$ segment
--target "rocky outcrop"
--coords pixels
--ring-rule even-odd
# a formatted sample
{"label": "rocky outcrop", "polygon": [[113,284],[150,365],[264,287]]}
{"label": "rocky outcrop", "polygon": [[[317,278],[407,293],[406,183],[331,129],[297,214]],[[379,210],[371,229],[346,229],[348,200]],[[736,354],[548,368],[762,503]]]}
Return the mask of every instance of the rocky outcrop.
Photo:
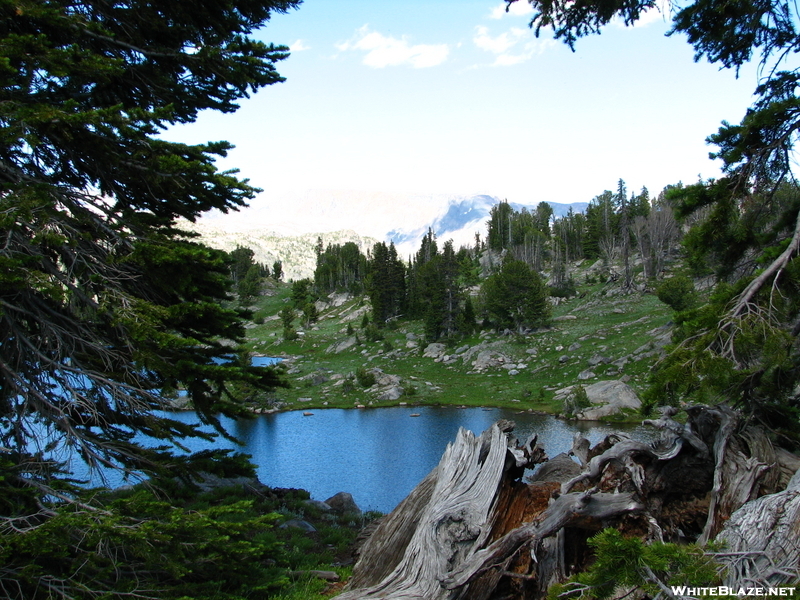
{"label": "rocky outcrop", "polygon": [[[633,389],[624,382],[616,380],[602,381],[584,387],[589,406],[576,406],[568,412],[572,412],[574,417],[580,420],[599,420],[620,414],[626,410],[638,411],[641,407],[641,400]],[[569,386],[555,392],[555,399],[567,403],[575,394],[577,386]]]}
{"label": "rocky outcrop", "polygon": [[330,345],[326,350],[327,353],[335,353],[337,354],[345,350],[349,349],[353,347],[357,344],[357,340],[355,336],[351,336],[340,341]]}

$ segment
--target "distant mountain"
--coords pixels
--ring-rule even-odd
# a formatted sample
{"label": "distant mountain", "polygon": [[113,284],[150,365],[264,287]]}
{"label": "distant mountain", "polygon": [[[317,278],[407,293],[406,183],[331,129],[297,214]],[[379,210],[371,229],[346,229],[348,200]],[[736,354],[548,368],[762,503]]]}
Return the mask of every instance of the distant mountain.
{"label": "distant mountain", "polygon": [[[501,202],[499,198],[487,195],[476,195],[469,197],[451,197],[446,206],[446,210],[430,222],[410,230],[393,229],[386,234],[387,241],[392,241],[401,250],[401,255],[413,254],[416,250],[422,238],[431,227],[438,239],[444,241],[452,239],[456,247],[473,244],[476,231],[484,239],[488,230],[487,224],[492,207]],[[588,204],[584,202],[567,204],[548,202],[557,218],[566,216],[571,208],[575,212],[584,212]],[[520,211],[524,208],[530,211],[535,210],[536,206],[516,203],[509,203],[514,210]]]}
{"label": "distant mountain", "polygon": [[284,235],[278,232],[253,230],[241,231],[231,231],[201,222],[196,223],[182,222],[182,228],[199,233],[199,241],[211,247],[230,252],[238,246],[248,247],[254,251],[254,260],[267,265],[271,269],[276,259],[281,261],[285,280],[296,280],[313,277],[316,266],[316,258],[315,249],[318,238],[322,237],[324,245],[333,244],[342,245],[347,242],[354,242],[365,253],[373,247],[378,240],[373,238],[362,236],[352,231],[342,231],[318,233],[308,233],[297,235]]}
{"label": "distant mountain", "polygon": [[[322,236],[324,245],[354,241],[364,252],[379,240],[394,242],[401,257],[409,257],[418,250],[421,238],[431,227],[441,242],[452,239],[456,247],[474,244],[476,231],[485,239],[490,211],[502,199],[488,195],[467,196],[407,194],[334,190],[318,190],[270,197],[263,193],[250,207],[228,214],[211,213],[195,224],[186,224],[185,228],[199,231],[203,243],[229,251],[240,245],[253,248],[257,260],[271,266],[276,259],[282,261],[287,278],[297,279],[312,276],[315,266],[314,249],[318,236]],[[571,207],[576,212],[585,211],[587,203],[564,204],[549,202],[556,217],[565,216]],[[509,204],[516,210],[535,210],[535,205]]]}

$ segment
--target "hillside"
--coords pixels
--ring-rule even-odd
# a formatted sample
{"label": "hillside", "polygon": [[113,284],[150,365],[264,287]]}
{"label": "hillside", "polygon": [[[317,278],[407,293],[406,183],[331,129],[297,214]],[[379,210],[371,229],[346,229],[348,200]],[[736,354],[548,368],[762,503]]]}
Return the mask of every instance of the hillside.
{"label": "hillside", "polygon": [[570,265],[579,287],[577,296],[554,305],[552,326],[523,335],[504,335],[487,329],[448,345],[425,343],[420,322],[400,321],[382,331],[382,339],[369,339],[359,325],[370,308],[365,298],[334,294],[317,304],[321,314],[318,322],[302,330],[297,341],[282,340],[282,327],[277,314],[290,299],[290,285],[273,283],[253,305],[256,318],[248,327],[248,345],[255,354],[283,357],[292,388],[255,402],[260,409],[293,409],[316,407],[390,406],[399,404],[450,404],[470,406],[493,406],[560,413],[563,408],[553,392],[576,383],[590,384],[604,379],[621,379],[638,391],[644,389],[651,366],[669,339],[671,310],[647,290],[623,295],[617,283],[605,282],[601,261],[593,264],[583,261]]}

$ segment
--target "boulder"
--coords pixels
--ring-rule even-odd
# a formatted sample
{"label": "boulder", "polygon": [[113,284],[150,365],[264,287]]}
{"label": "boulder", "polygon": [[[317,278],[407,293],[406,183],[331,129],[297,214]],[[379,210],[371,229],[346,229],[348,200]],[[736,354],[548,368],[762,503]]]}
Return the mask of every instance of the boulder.
{"label": "boulder", "polygon": [[312,499],[304,500],[304,504],[315,508],[323,512],[331,512],[331,507],[327,503],[317,500]]}
{"label": "boulder", "polygon": [[482,350],[477,356],[473,364],[474,369],[480,371],[489,368],[498,368],[510,361],[505,355],[498,351],[494,350]]}
{"label": "boulder", "polygon": [[[641,400],[633,389],[624,382],[617,380],[609,380],[595,383],[584,387],[588,399],[592,406],[576,412],[575,417],[581,420],[600,420],[620,413],[624,410],[639,410],[641,406]],[[563,399],[571,394],[574,386],[560,389],[555,394],[555,399]]]}
{"label": "boulder", "polygon": [[335,512],[344,514],[349,513],[361,515],[362,511],[355,502],[351,494],[346,492],[340,492],[324,501]]}
{"label": "boulder", "polygon": [[343,340],[330,345],[326,350],[327,353],[335,353],[337,354],[343,351],[353,347],[356,345],[357,341],[355,336],[351,336]]}
{"label": "boulder", "polygon": [[328,305],[334,307],[339,307],[346,303],[350,299],[350,295],[346,293],[340,293],[332,292],[328,297]]}
{"label": "boulder", "polygon": [[581,467],[565,453],[561,453],[540,466],[533,475],[528,478],[528,482],[556,482],[563,483],[569,481],[581,473]]}
{"label": "boulder", "polygon": [[396,385],[382,391],[376,399],[386,401],[392,401],[397,400],[403,395],[403,391],[402,387]]}
{"label": "boulder", "polygon": [[280,525],[280,529],[293,528],[300,529],[307,532],[317,532],[316,528],[311,524],[306,521],[298,519],[292,519],[287,521]]}
{"label": "boulder", "polygon": [[429,358],[439,358],[445,354],[446,350],[446,346],[441,343],[430,343],[425,349],[422,356]]}

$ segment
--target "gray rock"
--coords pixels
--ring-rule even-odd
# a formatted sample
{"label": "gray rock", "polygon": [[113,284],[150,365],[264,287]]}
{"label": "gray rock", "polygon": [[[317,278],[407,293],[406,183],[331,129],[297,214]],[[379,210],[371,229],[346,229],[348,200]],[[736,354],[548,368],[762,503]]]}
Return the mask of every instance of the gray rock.
{"label": "gray rock", "polygon": [[607,357],[596,354],[589,359],[588,358],[587,364],[591,367],[596,366],[602,364],[608,363],[610,359]]}
{"label": "gray rock", "polygon": [[304,500],[304,504],[315,508],[323,512],[327,512],[331,511],[331,507],[326,503],[322,501],[312,499]]}
{"label": "gray rock", "polygon": [[573,352],[574,352],[582,347],[581,343],[575,342],[568,347],[568,351]]}
{"label": "gray rock", "polygon": [[527,480],[531,482],[566,482],[580,474],[582,468],[566,454],[561,453],[540,466],[535,473]]}
{"label": "gray rock", "polygon": [[337,354],[343,351],[353,347],[356,345],[357,341],[355,336],[351,336],[339,342],[330,345],[326,350],[327,353],[333,353]]}
{"label": "gray rock", "polygon": [[244,476],[228,478],[223,478],[211,473],[205,472],[199,472],[192,478],[192,482],[203,492],[208,492],[216,489],[230,487],[241,487],[246,489],[259,490],[264,488],[263,484],[256,478],[249,478]]}
{"label": "gray rock", "polygon": [[570,356],[568,355],[563,355],[559,357],[559,363],[563,363],[562,364],[567,362],[570,360]]}
{"label": "gray rock", "polygon": [[445,354],[446,350],[446,346],[441,343],[430,343],[425,349],[422,356],[429,358],[439,358]]}
{"label": "gray rock", "polygon": [[316,528],[311,524],[306,521],[298,519],[292,519],[283,523],[280,528],[284,529],[289,528],[295,528],[303,530],[307,532],[317,532]]}
{"label": "gray rock", "polygon": [[355,502],[351,494],[346,492],[340,492],[324,501],[329,505],[333,511],[344,514],[347,513],[361,514],[361,510]]}
{"label": "gray rock", "polygon": [[577,379],[582,381],[594,378],[596,376],[594,372],[590,369],[588,369],[583,371],[578,374]]}
{"label": "gray rock", "polygon": [[350,299],[350,295],[346,293],[338,293],[334,292],[328,295],[329,300],[328,304],[333,307],[340,307]]}
{"label": "gray rock", "polygon": [[503,353],[496,350],[487,350],[480,351],[472,364],[475,370],[484,370],[488,368],[499,368],[512,363],[511,359]]}
{"label": "gray rock", "polygon": [[[641,401],[635,391],[623,381],[617,380],[609,380],[595,383],[584,387],[587,397],[592,406],[575,413],[575,417],[581,420],[600,420],[620,413],[624,410],[639,410],[641,406]],[[555,399],[564,399],[571,393],[574,386],[570,386],[555,392]]]}
{"label": "gray rock", "polygon": [[392,401],[399,399],[403,395],[403,391],[402,387],[398,386],[393,386],[378,394],[377,400]]}

